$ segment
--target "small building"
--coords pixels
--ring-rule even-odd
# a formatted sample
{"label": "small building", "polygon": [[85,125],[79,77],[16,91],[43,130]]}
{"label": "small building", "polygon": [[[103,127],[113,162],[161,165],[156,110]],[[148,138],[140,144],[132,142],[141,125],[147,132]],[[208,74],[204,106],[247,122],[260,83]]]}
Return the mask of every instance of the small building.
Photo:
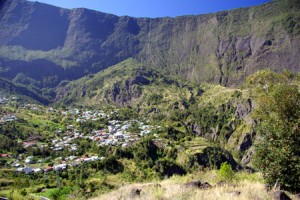
{"label": "small building", "polygon": [[99,157],[97,156],[91,156],[92,161],[98,161],[99,159]]}
{"label": "small building", "polygon": [[25,159],[25,163],[29,164],[33,164],[34,163],[33,158],[33,156],[29,156]]}
{"label": "small building", "polygon": [[67,130],[73,130],[74,129],[74,125],[68,125],[67,128]]}
{"label": "small building", "polygon": [[53,167],[49,166],[45,168],[44,171],[44,172],[53,171]]}
{"label": "small building", "polygon": [[36,168],[32,170],[34,171],[32,172],[37,173],[41,172],[43,171],[39,168]]}
{"label": "small building", "polygon": [[123,132],[118,132],[114,135],[114,139],[123,139],[124,137],[124,136]]}
{"label": "small building", "polygon": [[17,163],[14,163],[10,166],[18,168],[21,166],[20,163],[16,162]]}
{"label": "small building", "polygon": [[122,147],[127,147],[128,145],[128,143],[124,143],[123,142]]}
{"label": "small building", "polygon": [[59,164],[61,165],[57,165],[53,167],[54,171],[65,170],[67,168],[67,164]]}
{"label": "small building", "polygon": [[23,142],[23,148],[27,148],[35,145],[37,144],[34,142]]}
{"label": "small building", "polygon": [[17,168],[17,172],[28,174],[32,173],[33,171],[34,170],[30,167],[19,167],[21,168]]}
{"label": "small building", "polygon": [[116,133],[115,132],[115,130],[113,126],[108,126],[108,130],[110,134]]}

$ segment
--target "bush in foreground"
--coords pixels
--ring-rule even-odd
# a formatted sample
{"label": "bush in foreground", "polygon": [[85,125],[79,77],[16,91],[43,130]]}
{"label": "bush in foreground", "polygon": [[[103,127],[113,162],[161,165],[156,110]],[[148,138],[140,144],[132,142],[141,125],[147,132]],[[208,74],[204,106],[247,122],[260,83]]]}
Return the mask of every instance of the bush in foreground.
{"label": "bush in foreground", "polygon": [[234,177],[234,171],[232,169],[231,165],[226,162],[222,163],[220,168],[218,172],[219,179],[222,181],[231,181]]}

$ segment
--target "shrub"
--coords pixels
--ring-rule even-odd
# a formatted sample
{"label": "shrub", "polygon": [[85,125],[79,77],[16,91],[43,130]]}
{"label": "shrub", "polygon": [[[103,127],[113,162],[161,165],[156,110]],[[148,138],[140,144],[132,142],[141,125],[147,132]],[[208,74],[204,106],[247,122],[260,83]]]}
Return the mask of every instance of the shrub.
{"label": "shrub", "polygon": [[26,189],[22,189],[24,190],[21,190],[20,194],[23,196],[26,196],[27,194],[27,193]]}
{"label": "shrub", "polygon": [[218,172],[219,179],[223,181],[231,181],[234,177],[234,171],[232,169],[231,165],[226,162],[222,163],[220,168]]}
{"label": "shrub", "polygon": [[150,104],[155,105],[156,105],[160,104],[163,99],[163,96],[160,94],[152,94],[148,99],[147,103],[149,104],[147,105],[152,105]]}

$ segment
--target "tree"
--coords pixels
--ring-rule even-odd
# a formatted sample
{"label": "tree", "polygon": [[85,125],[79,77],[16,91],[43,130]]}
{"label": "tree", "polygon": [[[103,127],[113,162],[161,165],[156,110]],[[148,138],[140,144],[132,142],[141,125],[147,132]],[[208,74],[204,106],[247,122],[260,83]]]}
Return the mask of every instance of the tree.
{"label": "tree", "polygon": [[232,169],[231,165],[226,162],[225,162],[223,163],[222,163],[220,168],[218,172],[218,177],[219,175],[220,180],[225,181],[229,181],[233,179],[234,177],[234,171]]}
{"label": "tree", "polygon": [[262,172],[267,183],[273,184],[277,181],[283,189],[286,189],[292,191],[300,191],[300,94],[297,86],[283,84],[274,86],[268,97],[262,97],[262,104],[260,124],[258,128],[258,132],[260,136],[259,142],[256,145],[256,154],[254,159],[254,163],[261,172]]}
{"label": "tree", "polygon": [[284,83],[287,81],[287,77],[282,74],[279,74],[268,69],[264,69],[266,70],[260,70],[246,78],[246,83],[248,86],[249,87],[255,86],[255,87],[259,86],[260,87],[268,86],[280,83]]}

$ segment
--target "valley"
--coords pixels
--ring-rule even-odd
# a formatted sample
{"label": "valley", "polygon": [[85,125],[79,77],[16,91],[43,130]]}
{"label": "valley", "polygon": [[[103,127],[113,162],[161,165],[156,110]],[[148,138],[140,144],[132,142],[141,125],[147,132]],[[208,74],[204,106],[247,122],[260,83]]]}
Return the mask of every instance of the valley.
{"label": "valley", "polygon": [[275,199],[276,192],[283,192],[294,200],[299,199],[300,185],[300,136],[300,28],[300,0],[275,0],[258,6],[202,15],[158,18],[138,18],[108,14],[83,8],[65,9],[37,2],[22,0],[5,0],[0,3],[0,198],[18,199],[129,199]]}
{"label": "valley", "polygon": [[[244,179],[234,179],[228,182],[225,188],[219,188],[223,192],[228,190],[234,182],[244,181],[253,175],[245,171],[254,170],[253,160],[254,145],[261,137],[256,120],[260,120],[266,108],[261,108],[265,103],[266,94],[277,87],[299,87],[299,77],[289,73],[278,74],[268,70],[258,72],[252,76],[248,77],[242,89],[226,88],[219,85],[204,84],[200,86],[195,86],[184,84],[178,79],[174,80],[147,70],[140,66],[142,72],[135,68],[137,61],[129,60],[97,74],[67,85],[67,97],[70,103],[54,103],[52,107],[39,104],[29,104],[20,97],[2,94],[1,115],[1,162],[2,168],[0,174],[3,184],[0,196],[14,195],[17,199],[45,196],[55,199],[57,194],[61,200],[71,195],[77,198],[89,198],[116,189],[125,185],[137,182],[146,182],[179,176],[186,177],[186,181],[192,181],[194,177],[204,178],[197,172],[219,169],[224,162],[229,163],[235,173],[244,173]],[[84,89],[96,93],[93,95],[76,96],[83,93],[77,86],[82,82],[87,85]],[[131,92],[128,88],[142,87],[138,96],[131,96]],[[104,83],[108,82],[106,87],[99,84],[93,84],[100,79]],[[106,91],[114,91],[116,86],[120,89],[115,94]],[[183,189],[182,194],[196,191]],[[160,87],[160,93],[149,93]],[[262,191],[261,195],[271,197],[268,193]],[[258,184],[263,188],[261,179],[257,179],[261,181],[252,184]],[[10,182],[12,177],[20,182]],[[103,98],[105,92],[111,95]],[[210,184],[217,184],[217,182],[210,180]],[[89,90],[88,86],[93,86],[93,90]],[[162,190],[160,195],[167,195]],[[249,191],[243,190],[246,196]],[[214,176],[219,176],[216,170]],[[257,172],[255,176],[262,177]],[[128,72],[135,72],[133,76]],[[99,101],[92,101],[96,97]],[[271,88],[266,90],[265,85]],[[185,184],[181,179],[180,184]],[[252,197],[242,197],[247,199]]]}

